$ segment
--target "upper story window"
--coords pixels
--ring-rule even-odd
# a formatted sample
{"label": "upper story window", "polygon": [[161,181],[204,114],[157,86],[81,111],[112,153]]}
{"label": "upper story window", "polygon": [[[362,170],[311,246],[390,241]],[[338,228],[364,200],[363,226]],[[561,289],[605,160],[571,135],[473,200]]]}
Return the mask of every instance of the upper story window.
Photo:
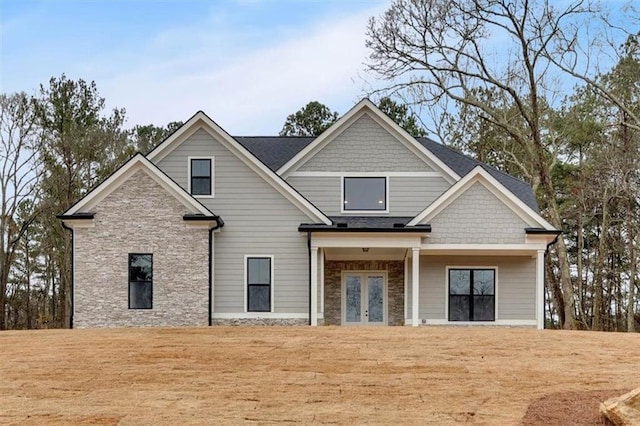
{"label": "upper story window", "polygon": [[189,191],[192,195],[196,196],[213,197],[214,193],[213,188],[214,182],[214,157],[199,158],[189,157]]}
{"label": "upper story window", "polygon": [[342,212],[387,212],[387,177],[343,177],[343,201]]}
{"label": "upper story window", "polygon": [[130,253],[128,262],[129,270],[129,309],[152,309],[153,275],[153,254],[142,254]]}

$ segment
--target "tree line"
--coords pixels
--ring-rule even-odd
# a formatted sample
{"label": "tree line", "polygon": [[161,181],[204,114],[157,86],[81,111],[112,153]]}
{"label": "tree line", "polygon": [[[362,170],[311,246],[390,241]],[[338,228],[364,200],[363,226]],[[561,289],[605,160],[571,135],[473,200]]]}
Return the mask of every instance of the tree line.
{"label": "tree line", "polygon": [[[413,136],[425,136],[428,131],[446,144],[531,183],[543,216],[563,233],[546,258],[546,297],[547,327],[632,331],[640,328],[640,31],[640,15],[632,3],[621,6],[630,28],[611,19],[600,6],[580,0],[555,6],[544,0],[394,0],[383,16],[371,18],[366,32],[370,56],[366,65],[379,88],[369,93],[379,99],[378,106]],[[0,329],[68,327],[70,314],[71,250],[69,235],[55,216],[65,211],[137,150],[145,153],[177,129],[181,122],[125,128],[126,110],[107,110],[94,82],[74,81],[62,75],[41,86],[34,97],[22,93],[0,94]],[[281,135],[316,136],[337,120],[339,115],[315,100],[286,118]],[[584,26],[601,23],[597,41]],[[433,119],[429,127],[420,118],[426,114]],[[605,67],[598,59],[610,58]]]}
{"label": "tree line", "polygon": [[0,94],[0,329],[68,327],[71,307],[71,247],[70,234],[55,216],[64,212],[136,151],[147,152],[181,125],[178,121],[163,127],[135,125],[132,129],[124,129],[125,109],[105,110],[105,99],[101,97],[94,82],[88,83],[81,79],[74,81],[62,75],[41,86],[37,94],[29,97],[25,92]]}

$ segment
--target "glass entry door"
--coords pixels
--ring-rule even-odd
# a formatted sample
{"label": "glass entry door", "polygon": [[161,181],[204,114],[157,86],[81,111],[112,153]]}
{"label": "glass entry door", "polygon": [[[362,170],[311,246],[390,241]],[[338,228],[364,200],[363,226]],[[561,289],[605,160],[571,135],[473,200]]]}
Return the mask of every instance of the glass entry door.
{"label": "glass entry door", "polygon": [[386,284],[385,275],[380,273],[345,273],[343,276],[343,323],[347,325],[384,325],[386,317],[385,313],[386,303]]}

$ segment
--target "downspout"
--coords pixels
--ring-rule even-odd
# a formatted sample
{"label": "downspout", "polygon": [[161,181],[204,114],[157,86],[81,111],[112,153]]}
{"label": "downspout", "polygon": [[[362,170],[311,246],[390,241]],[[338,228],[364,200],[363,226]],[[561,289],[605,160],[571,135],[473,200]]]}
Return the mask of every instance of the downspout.
{"label": "downspout", "polygon": [[74,267],[75,263],[74,256],[74,232],[73,228],[67,226],[62,219],[61,224],[63,228],[70,231],[71,243],[71,282],[70,289],[71,307],[69,327],[71,329],[73,329],[74,303]]}
{"label": "downspout", "polygon": [[209,229],[208,252],[208,286],[209,290],[208,295],[208,326],[212,326],[212,293],[213,289],[212,264],[212,235],[214,230],[218,228],[216,224],[216,228]]}
{"label": "downspout", "polygon": [[213,243],[212,245],[214,231],[221,228],[224,224],[220,218],[221,217],[216,217],[216,223],[215,227],[209,229],[208,254],[208,285],[209,289],[208,296],[208,326],[212,326],[212,315],[213,307],[212,303],[213,289],[213,280],[212,271],[213,261],[212,257],[213,251]]}
{"label": "downspout", "polygon": [[309,325],[311,326],[312,305],[312,292],[311,288],[312,286],[311,279],[312,281],[311,274],[311,232],[307,230],[307,241],[309,261],[308,271],[309,281]]}

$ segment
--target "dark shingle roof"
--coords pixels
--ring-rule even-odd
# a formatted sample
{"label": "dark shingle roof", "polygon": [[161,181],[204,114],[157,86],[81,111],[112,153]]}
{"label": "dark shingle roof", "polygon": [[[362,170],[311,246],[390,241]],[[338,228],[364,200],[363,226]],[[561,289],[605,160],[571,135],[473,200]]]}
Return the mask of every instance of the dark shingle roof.
{"label": "dark shingle roof", "polygon": [[252,137],[237,137],[236,135],[235,139],[246,148],[272,170],[276,171],[314,140],[314,137],[266,137],[262,136]]}
{"label": "dark shingle roof", "polygon": [[[481,166],[529,207],[538,212],[537,203],[530,185],[493,167],[469,157],[430,139],[421,137],[415,139],[460,176],[464,176],[477,166]],[[276,171],[314,140],[313,137],[237,137],[233,137],[272,170]]]}
{"label": "dark shingle roof", "polygon": [[347,232],[360,231],[369,231],[373,232],[378,231],[409,232],[430,232],[432,227],[428,226],[404,227],[413,218],[406,216],[329,216],[333,223],[332,225],[316,224],[302,224],[299,228],[300,231],[343,231]]}
{"label": "dark shingle roof", "polygon": [[527,183],[517,178],[479,161],[469,157],[456,151],[451,148],[427,138],[416,138],[419,142],[459,175],[462,177],[468,173],[478,165],[482,166],[485,170],[527,205],[537,212],[539,211],[531,186]]}

